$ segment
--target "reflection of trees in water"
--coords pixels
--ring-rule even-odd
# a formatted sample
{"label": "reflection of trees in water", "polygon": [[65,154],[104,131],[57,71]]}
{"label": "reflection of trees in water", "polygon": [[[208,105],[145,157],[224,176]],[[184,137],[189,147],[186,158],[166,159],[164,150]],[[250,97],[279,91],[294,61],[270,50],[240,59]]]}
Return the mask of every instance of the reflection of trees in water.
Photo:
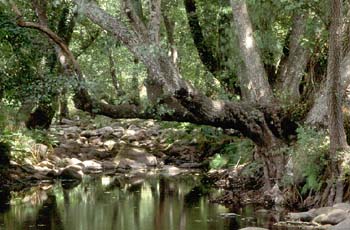
{"label": "reflection of trees in water", "polygon": [[0,188],[0,214],[7,212],[9,210],[10,206],[11,195],[9,190],[7,189],[9,188],[3,187],[5,188]]}
{"label": "reflection of trees in water", "polygon": [[[58,208],[55,195],[51,194],[49,194],[47,198],[38,212],[35,222],[35,225],[36,229],[42,229],[59,230],[63,230],[63,226],[60,214]],[[30,229],[33,223],[27,222],[25,228],[26,229]]]}

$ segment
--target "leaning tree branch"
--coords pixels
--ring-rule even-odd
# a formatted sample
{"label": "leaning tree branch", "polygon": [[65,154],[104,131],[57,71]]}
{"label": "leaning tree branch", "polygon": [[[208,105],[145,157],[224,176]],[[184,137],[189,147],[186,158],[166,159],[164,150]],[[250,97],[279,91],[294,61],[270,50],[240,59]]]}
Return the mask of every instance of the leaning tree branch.
{"label": "leaning tree branch", "polygon": [[[143,39],[147,40],[148,38],[148,32],[145,24],[141,18],[142,18],[142,15],[139,15],[143,12],[140,10],[139,12],[135,9],[134,5],[136,4],[132,4],[131,0],[123,0],[123,9],[125,13],[129,20],[129,22],[132,26],[134,30],[138,32],[142,37]],[[132,0],[134,1],[136,0]]]}
{"label": "leaning tree branch", "polygon": [[150,18],[148,28],[149,26],[149,35],[150,41],[156,44],[159,44],[160,40],[160,30],[161,10],[161,0],[151,0],[149,1],[150,7]]}
{"label": "leaning tree branch", "polygon": [[185,7],[189,25],[192,37],[200,58],[205,67],[215,76],[217,75],[217,72],[220,68],[219,60],[218,60],[210,47],[208,46],[203,34],[202,29],[202,28],[199,22],[199,18],[196,7],[195,0],[184,0]]}

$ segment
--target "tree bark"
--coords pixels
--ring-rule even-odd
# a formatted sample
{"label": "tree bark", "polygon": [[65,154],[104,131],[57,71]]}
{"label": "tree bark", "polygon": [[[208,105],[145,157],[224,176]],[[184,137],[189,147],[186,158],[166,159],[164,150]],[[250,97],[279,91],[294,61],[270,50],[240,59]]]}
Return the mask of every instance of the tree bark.
{"label": "tree bark", "polygon": [[[317,94],[316,92],[315,100],[312,107],[308,113],[306,119],[305,123],[311,126],[317,127],[324,128],[328,127],[328,115],[327,104],[328,100],[327,87],[327,80],[321,86]],[[340,65],[340,84],[339,93],[342,98],[350,83],[350,52],[347,52],[343,59],[341,60]]]}
{"label": "tree bark", "polygon": [[199,23],[199,17],[197,11],[195,0],[184,0],[185,7],[189,25],[192,37],[200,58],[205,67],[215,76],[217,75],[217,71],[219,71],[220,67],[220,66],[219,62],[214,53],[212,49],[208,46],[203,34],[201,25]]}
{"label": "tree bark", "polygon": [[294,15],[293,20],[292,30],[289,39],[288,51],[288,55],[280,68],[278,76],[278,83],[277,88],[282,99],[289,102],[297,102],[300,97],[299,87],[308,61],[309,55],[309,50],[301,44],[302,39],[305,33],[306,25],[307,14],[302,12],[300,14],[299,12]]}
{"label": "tree bark", "polygon": [[233,12],[234,22],[236,33],[238,37],[241,56],[243,64],[243,72],[245,76],[240,75],[240,85],[243,99],[256,103],[269,103],[273,98],[272,91],[268,81],[267,75],[264,68],[255,40],[253,32],[252,24],[249,17],[247,6],[245,0],[230,0]]}
{"label": "tree bark", "polygon": [[336,202],[342,202],[343,194],[343,188],[341,178],[341,165],[342,161],[338,152],[348,148],[343,122],[342,103],[341,83],[340,82],[341,78],[340,65],[342,44],[341,46],[342,24],[342,4],[341,0],[331,0],[331,17],[330,32],[328,56],[327,77],[327,88],[328,102],[329,124],[328,124],[330,136],[330,150],[329,154],[331,174],[331,178],[329,183],[333,184],[330,194],[334,194],[336,196],[329,195],[329,203]]}

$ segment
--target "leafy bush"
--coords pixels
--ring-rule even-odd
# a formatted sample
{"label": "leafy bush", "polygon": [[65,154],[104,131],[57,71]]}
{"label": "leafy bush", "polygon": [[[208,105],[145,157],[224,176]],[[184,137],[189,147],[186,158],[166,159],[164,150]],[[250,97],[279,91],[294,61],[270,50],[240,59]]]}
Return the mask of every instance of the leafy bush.
{"label": "leafy bush", "polygon": [[325,169],[327,163],[325,157],[329,149],[329,139],[328,135],[324,132],[313,129],[311,128],[301,127],[297,129],[298,137],[297,142],[295,146],[291,151],[293,163],[293,180],[296,182],[301,179],[304,183],[302,187],[302,195],[311,190],[319,190],[321,185],[321,179],[322,173]]}
{"label": "leafy bush", "polygon": [[216,154],[210,163],[210,168],[215,169],[227,167],[232,166],[238,164],[244,163],[250,160],[252,155],[253,148],[253,144],[250,140],[246,139],[235,139],[234,141],[228,144],[224,145],[220,152],[221,153]]}

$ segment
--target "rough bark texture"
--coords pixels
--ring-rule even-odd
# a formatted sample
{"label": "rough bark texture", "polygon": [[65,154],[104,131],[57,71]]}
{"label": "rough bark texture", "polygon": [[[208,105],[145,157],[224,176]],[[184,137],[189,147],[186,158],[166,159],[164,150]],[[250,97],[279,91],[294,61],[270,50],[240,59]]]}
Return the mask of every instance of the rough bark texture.
{"label": "rough bark texture", "polygon": [[[57,35],[46,27],[30,24],[29,26],[43,32],[63,50],[68,60],[73,64],[69,67],[73,69],[81,83],[75,90],[74,101],[77,108],[93,113],[105,115],[114,118],[155,118],[165,120],[186,121],[198,124],[203,124],[226,128],[238,129],[245,137],[252,139],[258,148],[257,152],[265,164],[265,173],[267,188],[271,188],[272,184],[270,180],[272,177],[273,182],[278,181],[283,173],[285,155],[273,154],[275,150],[285,145],[285,131],[284,118],[280,108],[271,103],[258,106],[250,103],[240,103],[218,100],[212,100],[193,88],[190,84],[183,80],[177,68],[167,55],[160,52],[152,52],[152,47],[145,50],[145,45],[148,41],[142,40],[142,36],[132,31],[120,21],[99,8],[93,1],[88,2],[76,0],[90,20],[109,32],[132,52],[138,60],[142,61],[149,73],[147,81],[151,81],[151,86],[158,86],[159,92],[155,93],[159,101],[150,110],[134,105],[111,105],[99,102],[91,97],[84,85],[84,81],[79,64],[68,48]],[[168,106],[172,111],[165,114],[160,114],[156,112],[158,104]],[[264,90],[255,101],[263,102],[268,101]],[[28,23],[21,21],[22,26]]]}
{"label": "rough bark texture", "polygon": [[184,0],[185,7],[189,25],[192,37],[200,58],[205,67],[215,76],[220,68],[219,66],[219,62],[216,57],[211,48],[207,44],[203,34],[202,29],[199,23],[199,19],[196,7],[195,0]]}
{"label": "rough bark texture", "polygon": [[[311,109],[307,114],[306,123],[312,126],[321,127],[328,127],[328,116],[327,103],[328,99],[327,92],[327,85],[326,87],[327,82],[324,82],[321,86],[319,92],[316,94],[314,103]],[[344,57],[341,62],[340,67],[340,86],[339,93],[341,93],[341,97],[344,94],[350,83],[350,51]]]}
{"label": "rough bark texture", "polygon": [[175,42],[175,38],[174,34],[175,30],[175,22],[170,19],[166,14],[167,13],[163,13],[163,18],[166,31],[167,35],[168,42],[170,47],[170,56],[173,63],[176,64],[177,62],[178,57],[178,53]]}
{"label": "rough bark texture", "polygon": [[243,98],[251,102],[262,102],[267,103],[271,101],[273,97],[272,91],[268,81],[266,73],[255,41],[251,22],[249,16],[247,6],[245,0],[230,0],[233,12],[234,22],[236,33],[238,37],[240,50],[242,59],[245,76],[240,76],[240,85]]}
{"label": "rough bark texture", "polygon": [[343,123],[342,104],[342,93],[340,92],[341,86],[340,80],[341,80],[340,64],[342,47],[341,42],[341,24],[342,26],[341,0],[331,0],[331,17],[330,32],[328,56],[327,77],[327,85],[329,122],[330,144],[330,150],[329,154],[331,174],[331,181],[328,183],[335,184],[331,188],[329,199],[329,203],[334,202],[341,202],[343,197],[343,188],[341,178],[341,158],[338,156],[339,152],[347,148],[346,136]]}
{"label": "rough bark texture", "polygon": [[279,94],[281,94],[281,97],[287,101],[296,102],[300,97],[299,87],[308,61],[309,53],[309,49],[301,44],[305,32],[307,15],[304,13],[296,13],[293,18],[293,24],[291,33],[289,37],[288,55],[280,68],[279,73],[279,83],[277,87],[279,90]]}

